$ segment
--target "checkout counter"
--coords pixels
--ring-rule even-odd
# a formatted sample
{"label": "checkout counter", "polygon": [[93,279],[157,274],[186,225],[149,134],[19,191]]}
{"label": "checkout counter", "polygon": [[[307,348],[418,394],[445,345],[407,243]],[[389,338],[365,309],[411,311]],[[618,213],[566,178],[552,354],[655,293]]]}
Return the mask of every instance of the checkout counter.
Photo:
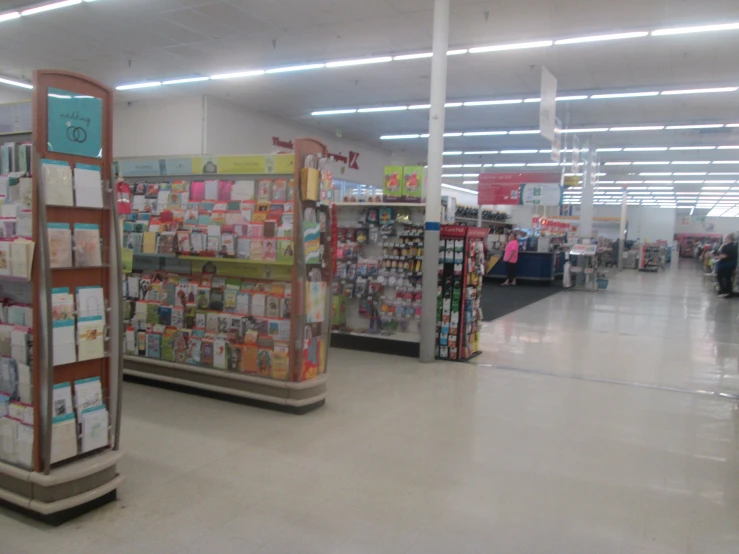
{"label": "checkout counter", "polygon": [[[519,251],[516,280],[543,281],[553,281],[557,278],[563,276],[564,261],[565,253],[561,251],[559,252],[549,252]],[[486,277],[506,279],[507,275],[502,253],[500,253],[499,258],[486,275]]]}

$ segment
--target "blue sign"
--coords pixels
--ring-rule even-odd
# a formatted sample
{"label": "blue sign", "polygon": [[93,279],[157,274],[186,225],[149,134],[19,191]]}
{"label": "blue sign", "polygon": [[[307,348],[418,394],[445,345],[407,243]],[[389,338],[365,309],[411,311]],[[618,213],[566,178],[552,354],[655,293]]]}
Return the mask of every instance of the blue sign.
{"label": "blue sign", "polygon": [[47,105],[48,109],[47,117],[48,133],[48,151],[93,158],[102,158],[102,127],[103,105],[102,99],[73,93],[61,89],[49,88]]}

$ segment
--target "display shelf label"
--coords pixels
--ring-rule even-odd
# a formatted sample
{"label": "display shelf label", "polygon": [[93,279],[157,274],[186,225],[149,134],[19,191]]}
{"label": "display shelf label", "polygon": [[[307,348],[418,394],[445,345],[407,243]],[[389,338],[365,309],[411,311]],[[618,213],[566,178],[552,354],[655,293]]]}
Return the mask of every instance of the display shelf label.
{"label": "display shelf label", "polygon": [[273,280],[291,280],[292,276],[292,266],[254,265],[245,265],[229,263],[219,263],[219,260],[215,258],[211,261],[196,260],[191,262],[191,272],[194,273],[219,275],[228,277]]}
{"label": "display shelf label", "polygon": [[93,158],[102,158],[102,128],[103,106],[102,99],[88,96],[50,87],[48,91],[47,106],[47,131],[48,151]]}

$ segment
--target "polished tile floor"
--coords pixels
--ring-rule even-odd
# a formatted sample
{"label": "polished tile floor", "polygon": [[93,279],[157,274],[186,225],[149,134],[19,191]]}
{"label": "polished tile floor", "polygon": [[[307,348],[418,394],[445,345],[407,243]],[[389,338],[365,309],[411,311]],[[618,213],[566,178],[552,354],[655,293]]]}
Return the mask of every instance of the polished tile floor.
{"label": "polished tile floor", "polygon": [[308,554],[312,553],[677,554],[734,554],[739,552],[739,424],[736,396],[739,392],[739,302],[716,299],[691,262],[657,275],[627,272],[612,278],[609,290],[602,293],[563,292],[485,326],[485,353],[472,364],[420,364],[405,358],[332,350],[329,403],[320,411],[297,417],[136,385],[126,385],[123,437],[126,456],[119,469],[128,477],[119,501],[54,530],[0,510],[0,553],[171,553]]}

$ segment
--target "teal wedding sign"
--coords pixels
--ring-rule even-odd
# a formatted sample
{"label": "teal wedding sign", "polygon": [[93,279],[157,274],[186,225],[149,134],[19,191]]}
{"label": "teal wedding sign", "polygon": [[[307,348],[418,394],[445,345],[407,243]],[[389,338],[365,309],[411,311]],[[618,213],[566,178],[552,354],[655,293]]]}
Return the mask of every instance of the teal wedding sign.
{"label": "teal wedding sign", "polygon": [[102,158],[102,126],[103,104],[101,99],[89,96],[81,95],[59,89],[48,88],[48,112],[47,116],[48,126],[48,151],[94,158]]}

